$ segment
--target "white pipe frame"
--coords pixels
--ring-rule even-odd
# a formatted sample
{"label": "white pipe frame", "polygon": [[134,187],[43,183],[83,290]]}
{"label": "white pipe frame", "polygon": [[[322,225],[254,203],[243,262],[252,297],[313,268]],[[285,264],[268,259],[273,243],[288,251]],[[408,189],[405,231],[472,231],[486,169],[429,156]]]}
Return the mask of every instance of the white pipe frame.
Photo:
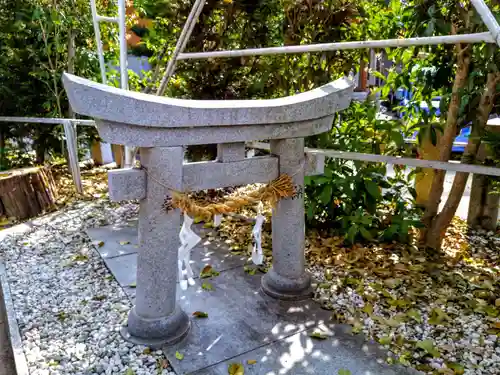
{"label": "white pipe frame", "polygon": [[485,3],[484,0],[471,0],[471,2],[490,32],[493,38],[495,43],[500,47],[500,26],[489,8]]}
{"label": "white pipe frame", "polygon": [[100,30],[99,21],[102,17],[97,14],[97,9],[95,0],[90,0],[91,11],[96,42],[97,50],[98,57],[101,74],[101,79],[103,84],[107,84],[106,69],[104,58],[103,49]]}
{"label": "white pipe frame", "polygon": [[441,36],[423,37],[400,39],[377,40],[346,42],[325,43],[308,45],[287,46],[258,48],[204,52],[182,53],[178,56],[179,60],[195,59],[224,58],[265,55],[289,54],[308,53],[342,50],[363,49],[398,47],[405,47],[421,45],[455,44],[458,43],[477,43],[482,42],[495,43],[495,40],[490,32],[481,33]]}
{"label": "white pipe frame", "polygon": [[[106,70],[99,23],[102,22],[118,23],[119,33],[119,45],[120,87],[125,90],[128,90],[128,69],[126,33],[126,5],[125,0],[118,0],[118,17],[114,17],[102,16],[97,13],[97,8],[95,0],[90,0],[91,9],[95,35],[102,82],[103,84],[107,84]],[[125,154],[125,166],[129,166],[133,164],[134,153],[133,149],[129,147],[125,147],[124,156]]]}
{"label": "white pipe frame", "polygon": [[166,89],[168,82],[170,78],[173,74],[178,57],[184,50],[199,17],[203,9],[204,3],[205,0],[196,0],[196,1],[187,19],[186,23],[183,28],[171,58],[168,63],[159,87],[157,91],[157,95],[162,96]]}

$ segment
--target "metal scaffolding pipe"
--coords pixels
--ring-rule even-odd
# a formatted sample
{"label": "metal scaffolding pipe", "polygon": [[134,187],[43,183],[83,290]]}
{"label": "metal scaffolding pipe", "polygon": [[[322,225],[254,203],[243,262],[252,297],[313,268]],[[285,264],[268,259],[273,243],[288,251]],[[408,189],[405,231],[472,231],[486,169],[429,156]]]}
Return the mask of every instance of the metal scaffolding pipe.
{"label": "metal scaffolding pipe", "polygon": [[309,45],[287,46],[230,50],[206,52],[184,53],[179,54],[178,60],[194,59],[225,58],[264,55],[289,54],[312,52],[319,52],[341,50],[362,49],[415,46],[420,45],[454,44],[459,43],[477,43],[481,42],[496,43],[490,32],[469,34],[441,36],[421,37],[402,39],[395,39],[364,41],[347,42],[325,43]]}
{"label": "metal scaffolding pipe", "polygon": [[488,7],[483,0],[471,0],[471,2],[490,32],[496,44],[500,46],[500,26],[496,20],[494,16]]}
{"label": "metal scaffolding pipe", "polygon": [[125,90],[128,90],[128,73],[127,66],[128,64],[127,59],[127,55],[126,30],[126,22],[125,17],[126,15],[125,0],[118,0],[118,11],[119,35],[120,57],[120,87]]}
{"label": "metal scaffolding pipe", "polygon": [[104,16],[97,15],[97,21],[101,22],[105,22],[118,23],[119,21],[120,20],[116,17],[112,17]]}
{"label": "metal scaffolding pipe", "polygon": [[160,85],[157,91],[157,95],[162,96],[166,89],[169,80],[175,70],[175,66],[179,56],[185,48],[186,44],[189,39],[204,6],[205,0],[196,0],[196,1],[188,17],[180,36],[178,40],[174,51],[168,63],[164,74],[160,83]]}
{"label": "metal scaffolding pipe", "polygon": [[98,17],[96,4],[95,0],[90,0],[93,24],[96,42],[98,56],[100,69],[101,73],[101,79],[103,84],[107,84],[106,72],[106,68],[104,58],[102,42],[101,38],[99,22]]}
{"label": "metal scaffolding pipe", "polygon": [[[126,38],[126,5],[125,0],[118,0],[118,23],[119,31],[120,53],[120,87],[125,90],[128,90],[128,48]],[[134,152],[132,148],[126,146],[124,154],[125,158],[124,163],[127,168],[132,165],[134,157]]]}

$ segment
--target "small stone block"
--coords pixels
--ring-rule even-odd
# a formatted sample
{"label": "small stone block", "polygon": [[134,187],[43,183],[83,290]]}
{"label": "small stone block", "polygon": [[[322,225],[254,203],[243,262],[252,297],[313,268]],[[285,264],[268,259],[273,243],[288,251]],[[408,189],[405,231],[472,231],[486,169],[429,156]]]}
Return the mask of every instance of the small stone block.
{"label": "small stone block", "polygon": [[109,171],[108,174],[109,196],[112,201],[132,200],[136,199],[140,200],[146,198],[146,174],[144,170],[135,168],[125,168]]}
{"label": "small stone block", "polygon": [[235,143],[226,143],[217,145],[217,161],[222,162],[226,162],[239,161],[245,159],[245,146],[244,142],[239,142]]}
{"label": "small stone block", "polygon": [[325,161],[325,156],[320,154],[305,152],[305,164],[306,162],[305,170],[305,175],[308,176],[322,175],[324,173]]}

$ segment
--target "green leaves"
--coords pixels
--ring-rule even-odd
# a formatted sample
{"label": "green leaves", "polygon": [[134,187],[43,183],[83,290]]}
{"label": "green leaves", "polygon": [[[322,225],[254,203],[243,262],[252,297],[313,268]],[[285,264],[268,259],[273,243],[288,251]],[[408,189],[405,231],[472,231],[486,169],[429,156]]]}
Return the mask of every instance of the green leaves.
{"label": "green leaves", "polygon": [[184,359],[184,355],[178,351],[176,351],[175,355],[176,356],[174,357],[180,361]]}
{"label": "green leaves", "polygon": [[319,331],[314,331],[310,333],[309,336],[310,337],[314,339],[321,340],[326,340],[328,337],[329,336],[324,333]]}
{"label": "green leaves", "polygon": [[203,283],[202,284],[202,289],[206,291],[210,291],[214,290],[214,288],[212,284],[205,282]]}
{"label": "green leaves", "polygon": [[384,337],[380,337],[378,341],[381,345],[388,345],[392,342],[392,338],[389,336],[382,336]]}
{"label": "green leaves", "polygon": [[365,187],[368,192],[373,198],[378,199],[381,197],[381,193],[379,187],[375,182],[371,180],[365,179],[364,182]]}
{"label": "green leaves", "polygon": [[422,318],[420,313],[415,309],[411,309],[406,312],[406,315],[414,320],[418,323],[422,323]]}
{"label": "green leaves", "polygon": [[373,236],[371,234],[365,227],[361,226],[359,227],[359,231],[364,239],[369,241],[373,239]]}
{"label": "green leaves", "polygon": [[464,374],[465,370],[464,366],[458,363],[451,362],[447,362],[449,363],[446,363],[446,367],[453,370],[455,375],[460,375]]}
{"label": "green leaves", "polygon": [[427,340],[419,341],[416,344],[416,348],[422,349],[424,352],[436,358],[440,357],[440,355],[439,351],[434,345],[433,341],[429,339],[425,339]]}
{"label": "green leaves", "polygon": [[248,274],[251,275],[255,275],[257,270],[257,268],[255,267],[245,265],[244,267],[244,271]]}
{"label": "green leaves", "polygon": [[390,134],[391,140],[397,145],[395,146],[402,147],[404,144],[404,138],[402,133],[398,131],[391,131]]}
{"label": "green leaves", "polygon": [[347,232],[346,239],[348,242],[353,243],[355,242],[357,234],[358,234],[359,230],[358,226],[354,225],[352,225],[348,230]]}
{"label": "green leaves", "polygon": [[333,189],[331,185],[329,184],[325,184],[327,185],[323,185],[323,188],[319,197],[319,200],[324,204],[328,204],[331,202]]}
{"label": "green leaves", "polygon": [[192,314],[192,315],[197,318],[208,318],[208,313],[199,311],[197,311]]}
{"label": "green leaves", "polygon": [[451,319],[442,309],[438,308],[437,308],[432,309],[432,310],[428,320],[429,324],[436,325],[441,325],[446,323]]}
{"label": "green leaves", "polygon": [[207,265],[201,270],[200,274],[200,278],[209,278],[217,276],[219,276],[220,273],[215,270],[211,265]]}

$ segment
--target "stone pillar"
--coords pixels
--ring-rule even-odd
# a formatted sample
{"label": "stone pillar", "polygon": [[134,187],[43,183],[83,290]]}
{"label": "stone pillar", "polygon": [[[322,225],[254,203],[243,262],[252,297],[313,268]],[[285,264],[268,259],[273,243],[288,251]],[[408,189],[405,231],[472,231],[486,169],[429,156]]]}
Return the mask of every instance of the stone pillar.
{"label": "stone pillar", "polygon": [[285,173],[293,177],[293,181],[298,193],[295,198],[284,199],[279,202],[273,212],[272,219],[273,263],[271,270],[262,278],[262,288],[265,293],[275,298],[286,300],[295,300],[309,298],[312,293],[310,275],[305,272],[305,217],[303,193],[305,164],[304,145],[304,138],[271,140],[271,153],[279,157],[279,166],[280,174]]}
{"label": "stone pillar", "polygon": [[163,207],[168,190],[163,184],[174,189],[182,190],[183,151],[182,147],[141,148],[141,162],[147,171],[147,187],[146,198],[140,201],[139,224],[139,250],[137,264],[136,304],[129,314],[128,321],[128,326],[124,328],[124,337],[131,342],[154,346],[174,344],[180,340],[188,333],[190,326],[190,320],[177,304],[176,295],[178,264],[179,233],[181,225],[181,216],[179,210],[172,210],[167,213]]}

